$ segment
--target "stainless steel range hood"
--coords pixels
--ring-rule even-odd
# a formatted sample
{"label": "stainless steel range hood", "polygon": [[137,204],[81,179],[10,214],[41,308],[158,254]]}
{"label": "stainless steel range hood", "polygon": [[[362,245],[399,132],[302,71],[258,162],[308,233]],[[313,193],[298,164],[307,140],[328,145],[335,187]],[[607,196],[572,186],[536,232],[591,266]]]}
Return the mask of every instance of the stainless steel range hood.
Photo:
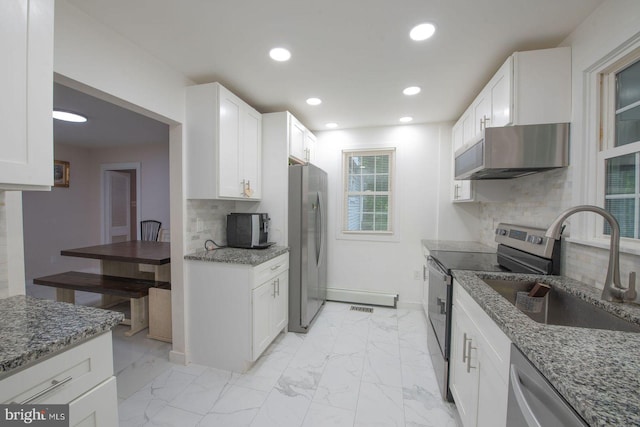
{"label": "stainless steel range hood", "polygon": [[481,136],[457,150],[455,154],[455,180],[504,179],[514,178],[547,170],[569,166],[569,123],[557,123],[486,128]]}

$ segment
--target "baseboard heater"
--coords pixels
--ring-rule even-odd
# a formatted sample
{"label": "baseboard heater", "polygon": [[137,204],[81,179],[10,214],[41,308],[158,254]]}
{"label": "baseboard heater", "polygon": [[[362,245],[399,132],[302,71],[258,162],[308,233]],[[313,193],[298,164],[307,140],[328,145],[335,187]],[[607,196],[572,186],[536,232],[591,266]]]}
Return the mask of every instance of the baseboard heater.
{"label": "baseboard heater", "polygon": [[382,306],[395,307],[398,299],[398,294],[381,293],[377,292],[362,291],[334,288],[327,288],[327,300],[332,301],[353,303],[375,305]]}

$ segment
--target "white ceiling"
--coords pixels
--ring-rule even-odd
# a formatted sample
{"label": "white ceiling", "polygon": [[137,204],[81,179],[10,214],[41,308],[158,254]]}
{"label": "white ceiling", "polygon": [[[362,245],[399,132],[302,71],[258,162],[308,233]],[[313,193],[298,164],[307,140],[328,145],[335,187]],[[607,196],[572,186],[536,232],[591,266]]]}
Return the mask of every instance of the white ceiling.
{"label": "white ceiling", "polygon": [[[396,125],[399,117],[409,115],[418,123],[456,120],[486,82],[513,51],[555,47],[600,4],[601,0],[209,0],[67,0],[197,83],[219,81],[262,113],[289,110],[312,130],[324,130],[326,122],[335,121],[343,128]],[[430,21],[438,27],[433,39],[421,42],[410,41],[408,34],[413,25]],[[291,61],[275,63],[268,56],[269,49],[277,46],[287,47],[292,53]],[[419,85],[423,92],[413,97],[402,95],[402,88]],[[324,100],[320,106],[308,106],[304,100],[313,96]]]}

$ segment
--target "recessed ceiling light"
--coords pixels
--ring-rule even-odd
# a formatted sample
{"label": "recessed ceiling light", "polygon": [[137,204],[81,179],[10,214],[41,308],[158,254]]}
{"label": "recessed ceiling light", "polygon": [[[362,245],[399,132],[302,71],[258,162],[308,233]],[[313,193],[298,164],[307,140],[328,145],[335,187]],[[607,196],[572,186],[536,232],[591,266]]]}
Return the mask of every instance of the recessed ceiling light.
{"label": "recessed ceiling light", "polygon": [[54,119],[70,122],[79,123],[87,122],[87,118],[81,115],[69,112],[57,110],[54,110],[52,115]]}
{"label": "recessed ceiling light", "polygon": [[306,103],[313,106],[319,105],[322,103],[321,99],[313,97],[306,99]]}
{"label": "recessed ceiling light", "polygon": [[270,50],[269,54],[272,59],[276,61],[280,61],[281,62],[289,60],[291,58],[291,54],[289,50],[288,50],[284,48],[278,47]]}
{"label": "recessed ceiling light", "polygon": [[403,117],[402,116],[399,120],[400,122],[405,123],[411,122],[413,119],[413,117],[407,116]]}
{"label": "recessed ceiling light", "polygon": [[338,126],[338,124],[334,122],[333,122],[326,123],[326,127],[331,129],[339,127]]}
{"label": "recessed ceiling light", "polygon": [[421,90],[421,88],[416,86],[412,86],[404,89],[403,92],[404,94],[409,96],[418,94]]}
{"label": "recessed ceiling light", "polygon": [[416,41],[420,41],[425,40],[433,36],[436,29],[434,25],[430,23],[425,23],[415,26],[410,32],[410,38]]}

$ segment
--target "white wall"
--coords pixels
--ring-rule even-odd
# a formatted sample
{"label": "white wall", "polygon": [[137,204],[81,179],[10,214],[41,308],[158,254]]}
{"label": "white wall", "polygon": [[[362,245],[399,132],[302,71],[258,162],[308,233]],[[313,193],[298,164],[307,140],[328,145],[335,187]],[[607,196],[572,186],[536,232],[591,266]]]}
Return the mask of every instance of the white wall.
{"label": "white wall", "polygon": [[[422,268],[423,259],[420,243],[421,239],[436,237],[438,232],[438,212],[441,140],[448,145],[451,132],[451,124],[434,124],[430,125],[415,125],[318,132],[316,164],[327,172],[329,177],[329,188],[328,287],[343,289],[398,293],[400,303],[417,303],[421,300]],[[345,240],[341,238],[340,229],[341,212],[339,200],[342,194],[342,149],[388,148],[396,147],[396,182],[395,186],[397,225],[393,240],[385,241],[357,240]]]}
{"label": "white wall", "polygon": [[116,147],[95,149],[72,146],[57,143],[54,150],[55,159],[70,161],[70,184],[69,188],[55,187],[49,192],[25,192],[23,196],[24,237],[25,255],[25,274],[27,281],[37,277],[71,270],[78,271],[99,271],[99,261],[79,258],[61,256],[59,250],[101,244],[101,213],[100,209],[101,197],[100,164],[137,162],[141,163],[141,186],[140,203],[141,219],[155,218],[161,221],[166,229],[169,225],[169,148],[167,143],[134,145],[127,147]]}

